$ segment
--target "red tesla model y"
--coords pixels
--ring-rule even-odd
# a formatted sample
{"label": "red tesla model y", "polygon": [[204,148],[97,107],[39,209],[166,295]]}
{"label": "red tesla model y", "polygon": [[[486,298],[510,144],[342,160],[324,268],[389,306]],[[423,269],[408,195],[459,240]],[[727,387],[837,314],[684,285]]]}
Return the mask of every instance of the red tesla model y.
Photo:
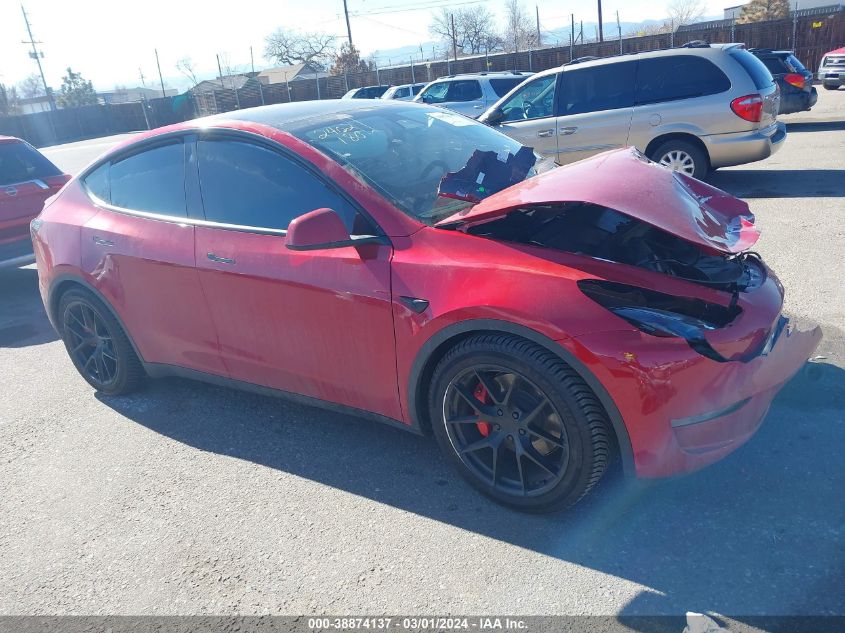
{"label": "red tesla model y", "polygon": [[616,455],[628,472],[649,479],[698,469],[728,454],[754,434],[779,388],[803,365],[821,339],[818,329],[800,330],[781,314],[783,287],[751,247],[758,235],[746,204],[711,186],[651,163],[634,150],[622,149],[555,170],[532,150],[473,120],[428,105],[346,100],[268,106],[159,129],[136,137],[91,164],[48,204],[32,225],[43,302],[77,369],[94,388],[109,395],[127,393],[149,376],[181,375],[339,407],[436,437],[445,454],[473,485],[500,502],[534,512],[572,505],[591,489]]}

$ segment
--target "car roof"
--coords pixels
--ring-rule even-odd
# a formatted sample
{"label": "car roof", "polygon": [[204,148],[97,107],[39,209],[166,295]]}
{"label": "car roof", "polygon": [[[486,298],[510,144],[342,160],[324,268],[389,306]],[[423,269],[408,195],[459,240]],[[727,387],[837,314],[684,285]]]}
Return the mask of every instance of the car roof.
{"label": "car roof", "polygon": [[535,77],[540,77],[565,71],[603,65],[631,60],[665,57],[676,55],[697,55],[709,57],[718,55],[722,52],[737,48],[745,48],[743,43],[713,43],[706,46],[684,46],[646,51],[618,54],[592,59],[574,60],[575,64],[569,63],[536,73]]}
{"label": "car roof", "polygon": [[15,137],[10,136],[0,135],[0,143],[12,143],[19,142],[17,143],[23,142],[22,139]]}
{"label": "car roof", "polygon": [[437,81],[452,79],[477,79],[480,77],[487,76],[495,78],[510,77],[522,77],[532,75],[533,73],[529,71],[491,71],[487,72],[463,73],[438,77]]}

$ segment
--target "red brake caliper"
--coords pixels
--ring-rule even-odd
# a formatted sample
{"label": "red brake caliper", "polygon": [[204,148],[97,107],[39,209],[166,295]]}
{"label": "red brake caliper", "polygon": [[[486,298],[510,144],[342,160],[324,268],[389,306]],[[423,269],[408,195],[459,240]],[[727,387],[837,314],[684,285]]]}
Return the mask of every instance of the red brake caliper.
{"label": "red brake caliper", "polygon": [[[481,403],[486,403],[488,396],[487,390],[480,381],[473,394]],[[480,434],[484,437],[488,437],[490,432],[490,423],[482,421],[476,424]]]}

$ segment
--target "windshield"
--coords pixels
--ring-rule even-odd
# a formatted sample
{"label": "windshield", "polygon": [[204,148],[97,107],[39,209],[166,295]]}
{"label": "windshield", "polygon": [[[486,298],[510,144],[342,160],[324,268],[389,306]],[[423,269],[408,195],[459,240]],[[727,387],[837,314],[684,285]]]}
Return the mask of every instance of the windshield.
{"label": "windshield", "polygon": [[[455,113],[419,105],[360,109],[311,118],[288,131],[329,155],[373,186],[402,211],[426,223],[432,223],[465,209],[478,200],[535,174],[535,155],[516,141],[476,121]],[[466,169],[473,155],[489,152],[505,165],[519,165],[491,183],[482,172],[468,176]],[[455,179],[443,177],[458,172],[461,180],[470,178],[484,184],[482,193],[476,190],[464,196],[454,187]],[[476,160],[472,162],[483,170],[484,161]],[[520,152],[518,164],[510,160]],[[441,193],[441,180],[447,185]]]}

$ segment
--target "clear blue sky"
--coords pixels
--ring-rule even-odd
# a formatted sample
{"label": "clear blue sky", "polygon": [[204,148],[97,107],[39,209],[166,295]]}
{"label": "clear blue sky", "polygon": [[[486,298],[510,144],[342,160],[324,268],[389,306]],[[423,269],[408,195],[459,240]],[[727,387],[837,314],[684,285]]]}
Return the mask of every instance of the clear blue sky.
{"label": "clear blue sky", "polygon": [[[256,68],[270,66],[263,56],[263,38],[277,27],[314,30],[345,36],[342,0],[309,0],[297,3],[290,0],[240,0],[230,3],[152,0],[132,4],[113,0],[26,0],[35,38],[41,40],[47,81],[56,89],[67,65],[80,72],[100,90],[112,89],[115,85],[138,86],[142,70],[148,86],[158,86],[154,49],[158,47],[162,72],[168,85],[183,88],[188,81],[175,69],[176,60],[189,55],[194,61],[201,79],[217,75],[215,53],[220,53],[238,70],[249,70],[251,45],[254,51]],[[432,40],[427,28],[435,6],[459,7],[465,0],[348,0],[354,41],[364,54]],[[26,33],[20,6],[13,0],[0,2],[0,83],[15,84],[37,69],[34,61],[27,56]],[[596,21],[596,4],[589,0],[524,0],[525,8],[533,13],[535,3],[539,6],[542,30],[566,26],[571,12],[585,22]],[[668,0],[619,1],[603,0],[605,21],[612,21],[618,9],[622,20],[632,22],[665,17]],[[480,0],[473,4],[483,4],[502,19],[504,0]],[[733,2],[704,0],[708,15],[720,15],[723,7]]]}

